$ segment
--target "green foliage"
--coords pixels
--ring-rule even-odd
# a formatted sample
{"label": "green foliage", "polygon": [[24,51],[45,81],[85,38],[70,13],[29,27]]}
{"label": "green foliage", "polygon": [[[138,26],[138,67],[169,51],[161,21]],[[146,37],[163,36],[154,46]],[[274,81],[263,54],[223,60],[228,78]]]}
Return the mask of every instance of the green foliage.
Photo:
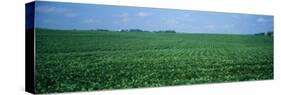
{"label": "green foliage", "polygon": [[253,34],[256,36],[273,36],[275,34],[271,31],[267,31],[269,32],[264,32]]}
{"label": "green foliage", "polygon": [[189,34],[167,33],[128,32],[79,32],[79,30],[74,31],[58,30],[36,29],[36,93],[51,93],[56,92],[85,91],[111,89],[151,87],[205,83],[231,82],[236,81],[259,80],[273,79],[273,37],[269,36],[232,35],[212,34]]}

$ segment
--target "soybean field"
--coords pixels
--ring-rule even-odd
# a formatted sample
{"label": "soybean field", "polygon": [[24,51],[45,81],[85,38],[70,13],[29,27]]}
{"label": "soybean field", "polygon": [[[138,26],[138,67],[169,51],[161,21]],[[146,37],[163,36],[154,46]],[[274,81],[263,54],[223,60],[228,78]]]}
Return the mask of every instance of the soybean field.
{"label": "soybean field", "polygon": [[59,92],[82,91],[105,90],[131,88],[168,86],[179,85],[228,82],[273,79],[273,36],[268,36],[239,35],[229,34],[203,34],[181,33],[160,33],[138,32],[119,32],[109,31],[105,32],[95,31],[71,30],[63,30],[41,29],[36,29],[36,77],[36,93],[50,93]]}

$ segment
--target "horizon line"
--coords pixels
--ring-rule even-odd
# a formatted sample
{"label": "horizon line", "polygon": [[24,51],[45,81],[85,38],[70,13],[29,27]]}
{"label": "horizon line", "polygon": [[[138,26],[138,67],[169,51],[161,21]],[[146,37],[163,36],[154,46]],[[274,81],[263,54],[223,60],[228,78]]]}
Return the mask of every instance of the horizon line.
{"label": "horizon line", "polygon": [[[246,34],[230,33],[214,33],[198,32],[182,32],[173,30],[177,33],[186,34],[218,34],[233,35],[253,35],[261,33],[266,33],[270,32],[274,33],[273,31],[261,32],[256,33],[252,34]],[[52,28],[36,27],[32,28],[35,29],[45,29],[52,30],[67,31],[92,31],[99,30],[99,28],[95,29],[66,29]],[[101,28],[100,30],[108,30],[109,33],[110,32],[121,32],[122,29],[118,30],[114,30],[106,29]],[[150,33],[156,33],[154,29],[154,31],[144,30],[142,31]],[[156,30],[159,31],[165,31],[163,30]],[[131,28],[134,29],[138,29],[136,28]],[[124,29],[127,30],[131,30],[129,29]],[[107,32],[108,31],[103,31],[103,32]],[[171,30],[173,29],[168,29]],[[131,31],[126,31],[129,32]],[[142,30],[141,28],[140,30]]]}

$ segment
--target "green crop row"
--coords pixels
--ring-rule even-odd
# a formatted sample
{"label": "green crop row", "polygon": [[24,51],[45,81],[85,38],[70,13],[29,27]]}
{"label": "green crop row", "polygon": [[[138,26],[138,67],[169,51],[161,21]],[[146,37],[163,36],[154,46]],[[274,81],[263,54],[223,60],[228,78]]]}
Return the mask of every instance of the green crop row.
{"label": "green crop row", "polygon": [[268,36],[233,35],[213,34],[191,34],[169,33],[146,33],[124,32],[101,32],[79,31],[36,29],[36,93],[43,93],[64,92],[75,91],[84,91],[127,88],[152,87],[206,83],[230,82],[237,81],[258,80],[273,79],[273,38]]}

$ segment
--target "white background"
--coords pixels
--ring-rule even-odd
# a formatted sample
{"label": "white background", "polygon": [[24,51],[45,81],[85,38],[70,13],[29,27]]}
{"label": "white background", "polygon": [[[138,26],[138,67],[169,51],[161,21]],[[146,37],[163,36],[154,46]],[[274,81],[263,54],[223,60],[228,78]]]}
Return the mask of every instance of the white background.
{"label": "white background", "polygon": [[[197,85],[178,86],[166,87],[154,88],[132,89],[119,90],[107,91],[103,91],[75,93],[66,93],[69,94],[75,94],[115,95],[184,95],[281,95],[281,78],[280,53],[280,35],[281,25],[280,21],[281,17],[281,8],[277,6],[281,4],[278,0],[50,0],[53,1],[62,1],[73,2],[88,3],[101,4],[120,5],[137,6],[148,7],[169,8],[178,9],[199,10],[210,11],[227,12],[242,13],[259,14],[274,15],[274,58],[274,80],[230,83],[211,84]],[[2,0],[0,4],[1,4],[0,13],[0,25],[1,23],[0,37],[0,95],[28,95],[30,94],[24,91],[25,63],[25,42],[24,37],[25,33],[24,29],[25,17],[24,4],[32,0]]]}

